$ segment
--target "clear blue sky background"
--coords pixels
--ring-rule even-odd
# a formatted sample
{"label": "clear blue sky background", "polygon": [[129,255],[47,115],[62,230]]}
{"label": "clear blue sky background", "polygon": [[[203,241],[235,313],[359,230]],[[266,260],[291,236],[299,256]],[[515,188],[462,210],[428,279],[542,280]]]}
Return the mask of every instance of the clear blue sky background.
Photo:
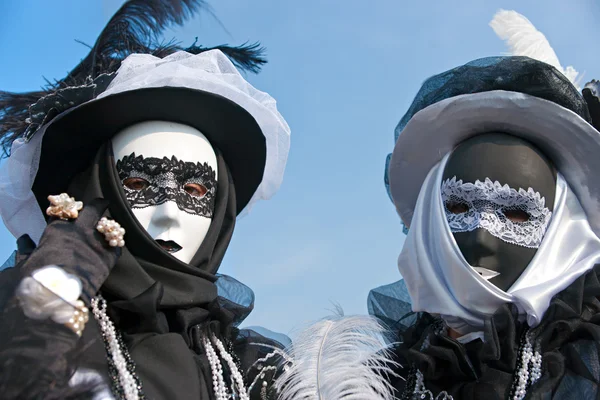
{"label": "clear blue sky background", "polygon": [[[176,37],[188,45],[198,35],[200,44],[211,45],[259,40],[267,47],[269,62],[261,74],[247,76],[252,84],[276,97],[280,110],[292,128],[292,145],[284,182],[278,194],[271,201],[259,203],[246,218],[240,220],[221,270],[249,285],[256,293],[256,309],[246,322],[286,333],[306,322],[328,315],[334,301],[340,304],[348,314],[365,313],[367,293],[371,288],[400,279],[396,262],[404,240],[401,225],[383,186],[384,158],[393,148],[393,130],[425,78],[476,58],[502,54],[506,49],[487,24],[498,8],[513,9],[527,16],[547,36],[562,62],[586,73],[586,79],[600,78],[600,56],[597,49],[600,36],[600,4],[595,0],[441,0],[419,1],[393,0],[355,1],[310,0],[298,1],[264,0],[212,0],[214,12],[226,29],[206,13],[188,22],[184,27],[167,32],[166,38]],[[44,83],[43,77],[62,78],[87,52],[87,48],[75,42],[75,38],[90,44],[123,1],[117,0],[7,0],[0,3],[0,90],[17,91],[35,90]],[[14,249],[14,238],[0,226],[0,257],[8,256]]]}

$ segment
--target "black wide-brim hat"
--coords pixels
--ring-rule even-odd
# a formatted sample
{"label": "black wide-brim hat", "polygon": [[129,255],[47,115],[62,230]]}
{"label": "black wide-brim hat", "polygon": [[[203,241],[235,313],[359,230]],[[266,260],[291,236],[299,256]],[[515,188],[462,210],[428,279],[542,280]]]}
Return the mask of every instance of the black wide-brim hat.
{"label": "black wide-brim hat", "polygon": [[196,11],[205,7],[203,2],[170,2],[131,0],[124,3],[103,29],[87,56],[64,77],[37,91],[22,93],[0,92],[0,147],[11,156],[0,165],[0,215],[5,225],[16,238],[28,233],[34,241],[39,239],[46,225],[44,213],[47,203],[47,196],[65,191],[70,180],[93,162],[94,155],[102,145],[124,128],[142,121],[161,120],[185,124],[200,130],[222,154],[231,173],[236,192],[237,213],[249,210],[258,200],[271,198],[281,185],[290,145],[290,128],[277,109],[276,102],[269,94],[256,89],[240,75],[240,71],[258,72],[266,61],[263,56],[264,49],[257,43],[233,47],[226,45],[209,48],[194,43],[186,48],[173,41],[163,42],[158,40],[167,26],[181,24]]}
{"label": "black wide-brim hat", "polygon": [[45,129],[42,144],[38,170],[32,189],[43,210],[47,205],[47,195],[65,192],[75,175],[87,167],[102,144],[127,127],[143,121],[160,120],[184,124],[195,128],[205,135],[209,142],[222,153],[234,181],[238,214],[245,208],[263,179],[267,151],[265,137],[259,125],[252,115],[241,106],[223,96],[210,92],[182,87],[156,87],[125,91],[87,102],[56,117]]}
{"label": "black wide-brim hat", "polygon": [[534,144],[549,157],[567,181],[579,200],[595,233],[600,235],[600,180],[596,177],[600,167],[600,132],[591,125],[592,121],[584,98],[567,78],[551,65],[526,57],[493,57],[476,60],[428,79],[423,85],[409,109],[396,128],[396,144],[386,163],[386,182],[389,186],[389,193],[404,224],[409,227],[422,184],[430,170],[460,143],[476,135],[492,132],[501,132],[520,137]]}
{"label": "black wide-brim hat", "polygon": [[269,95],[254,88],[246,81],[228,58],[220,50],[212,50],[195,55],[180,51],[162,59],[148,54],[133,54],[123,61],[118,71],[110,76],[100,76],[85,87],[69,88],[42,99],[31,107],[30,114],[35,117],[37,109],[48,110],[51,105],[53,112],[40,113],[38,130],[36,121],[31,121],[31,131],[25,133],[21,151],[38,154],[29,157],[34,165],[34,180],[30,186],[42,210],[46,208],[48,195],[65,192],[73,177],[89,166],[99,148],[122,130],[139,122],[160,120],[184,124],[195,128],[205,135],[213,147],[220,151],[231,173],[235,189],[238,214],[256,200],[269,198],[278,188],[282,179],[289,148],[289,127],[277,110],[275,100]]}

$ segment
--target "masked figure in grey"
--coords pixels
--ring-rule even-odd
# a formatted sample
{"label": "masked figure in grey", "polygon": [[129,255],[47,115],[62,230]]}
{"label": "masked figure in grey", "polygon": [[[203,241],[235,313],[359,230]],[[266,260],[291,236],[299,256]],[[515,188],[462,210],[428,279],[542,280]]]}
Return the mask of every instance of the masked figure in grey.
{"label": "masked figure in grey", "polygon": [[398,332],[396,355],[404,368],[396,370],[403,379],[392,379],[400,398],[475,399],[576,398],[597,399],[600,373],[596,366],[600,360],[600,302],[600,210],[598,206],[600,186],[594,172],[600,168],[600,135],[584,97],[562,73],[548,64],[524,56],[482,58],[428,79],[397,128],[397,143],[387,162],[389,193],[409,233],[397,263],[403,280],[371,291],[368,308]]}

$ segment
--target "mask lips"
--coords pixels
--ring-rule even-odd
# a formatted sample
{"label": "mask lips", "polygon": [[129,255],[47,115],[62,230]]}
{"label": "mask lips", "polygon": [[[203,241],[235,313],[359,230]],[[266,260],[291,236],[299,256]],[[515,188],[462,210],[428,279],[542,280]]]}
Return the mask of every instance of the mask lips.
{"label": "mask lips", "polygon": [[500,273],[499,272],[488,269],[482,267],[472,266],[473,270],[474,270],[484,279],[489,281],[491,279],[495,277],[500,275]]}
{"label": "mask lips", "polygon": [[173,254],[181,250],[183,248],[176,242],[171,240],[165,241],[166,240],[157,239],[156,242],[166,251],[172,254]]}

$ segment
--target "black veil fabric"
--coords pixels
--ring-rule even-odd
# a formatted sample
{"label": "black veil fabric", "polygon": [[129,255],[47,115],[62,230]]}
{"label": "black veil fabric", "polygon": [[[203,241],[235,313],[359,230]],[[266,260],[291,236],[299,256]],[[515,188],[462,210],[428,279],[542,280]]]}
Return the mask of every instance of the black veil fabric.
{"label": "black veil fabric", "polygon": [[[371,314],[392,325],[397,333],[395,351],[396,360],[404,367],[395,371],[406,380],[415,368],[423,374],[425,387],[435,395],[445,391],[456,399],[472,399],[501,400],[509,398],[518,362],[519,348],[523,335],[529,328],[519,317],[516,307],[508,304],[502,307],[484,323],[484,340],[477,339],[464,345],[447,336],[447,327],[441,318],[427,313],[407,313],[413,322],[406,325],[404,317],[399,317],[394,306],[407,303],[405,298],[394,298],[395,294],[404,294],[400,281],[393,284],[394,292],[385,287],[371,290],[369,307]],[[592,270],[580,277],[566,289],[553,298],[539,326],[532,329],[532,341],[540,344],[542,359],[542,376],[532,387],[528,388],[526,399],[600,399],[600,286],[600,264]],[[411,393],[413,382],[398,378],[392,381],[400,398],[405,390]]]}
{"label": "black veil fabric", "polygon": [[403,330],[407,328],[415,322],[417,314],[412,311],[412,307],[410,295],[403,279],[390,284],[381,286],[371,290],[368,295],[367,306],[369,315],[375,316],[389,328],[395,331]]}
{"label": "black veil fabric", "polygon": [[549,64],[526,56],[496,56],[478,59],[431,77],[424,82],[408,110],[398,124],[395,130],[396,141],[408,122],[417,112],[435,103],[455,96],[500,90],[522,93],[554,102],[576,113],[588,122],[592,122],[585,98],[568,79],[564,74]]}

